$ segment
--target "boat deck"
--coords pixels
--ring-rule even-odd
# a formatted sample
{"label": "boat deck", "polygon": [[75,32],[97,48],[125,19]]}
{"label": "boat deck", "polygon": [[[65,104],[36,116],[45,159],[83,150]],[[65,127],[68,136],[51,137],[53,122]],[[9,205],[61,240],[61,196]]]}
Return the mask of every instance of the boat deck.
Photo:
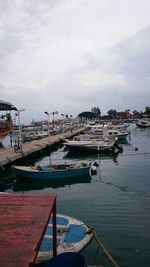
{"label": "boat deck", "polygon": [[51,146],[60,142],[65,139],[69,138],[80,133],[84,131],[84,128],[80,128],[70,132],[64,133],[46,137],[41,139],[40,139],[25,143],[22,146],[22,152],[16,154],[13,148],[13,147],[2,149],[0,151],[0,166],[2,169],[5,165],[10,164],[17,160],[32,154]]}

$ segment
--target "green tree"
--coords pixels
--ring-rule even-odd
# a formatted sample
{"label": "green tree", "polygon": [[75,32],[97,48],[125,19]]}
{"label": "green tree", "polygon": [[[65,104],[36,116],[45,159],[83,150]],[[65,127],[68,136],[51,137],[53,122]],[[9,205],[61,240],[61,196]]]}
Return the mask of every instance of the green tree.
{"label": "green tree", "polygon": [[91,119],[95,118],[95,114],[93,112],[87,111],[83,111],[85,112],[80,112],[82,113],[78,114],[78,117],[83,118]]}
{"label": "green tree", "polygon": [[141,113],[139,111],[135,110],[133,110],[133,115],[136,117],[140,117],[141,115]]}
{"label": "green tree", "polygon": [[99,108],[100,107],[94,107],[90,110],[95,114],[95,118],[100,118],[101,116],[101,112]]}
{"label": "green tree", "polygon": [[144,113],[148,116],[146,117],[150,117],[150,107],[145,107],[145,112]]}
{"label": "green tree", "polygon": [[114,109],[110,109],[110,111],[109,109],[107,113],[110,118],[115,119],[117,118],[117,111]]}

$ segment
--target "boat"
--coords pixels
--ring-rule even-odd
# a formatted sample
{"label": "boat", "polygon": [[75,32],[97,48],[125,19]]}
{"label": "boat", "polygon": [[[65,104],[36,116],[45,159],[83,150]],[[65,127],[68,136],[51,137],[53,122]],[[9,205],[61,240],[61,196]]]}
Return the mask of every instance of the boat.
{"label": "boat", "polygon": [[130,133],[131,132],[118,130],[112,129],[109,130],[106,130],[105,133],[105,137],[108,138],[117,137],[119,141],[120,140],[126,140],[127,137]]}
{"label": "boat", "polygon": [[22,136],[23,141],[26,142],[39,139],[46,137],[50,135],[49,131],[44,131],[40,130],[42,131],[23,131]]}
{"label": "boat", "polygon": [[105,153],[113,153],[121,150],[121,147],[120,147],[117,142],[118,140],[117,136],[112,139],[102,140],[91,139],[87,140],[66,140],[66,142],[64,142],[65,147],[66,147],[71,150],[82,151],[88,152]]}
{"label": "boat", "polygon": [[16,107],[14,107],[11,103],[1,100],[0,101],[0,111],[5,111],[5,114],[2,114],[0,118],[0,144],[6,136],[10,133],[11,133],[13,129],[13,125],[11,117],[10,111],[15,110],[17,110]]}
{"label": "boat", "polygon": [[90,171],[91,163],[89,162],[77,162],[79,163],[67,164],[58,164],[40,165],[38,164],[34,166],[19,166],[13,165],[12,167],[12,171],[15,176],[26,177],[26,178],[37,179],[44,179],[42,180],[51,179],[56,179],[65,178],[76,177],[84,175],[88,175]]}
{"label": "boat", "polygon": [[[57,234],[56,233],[57,241],[57,255],[58,255],[65,252],[73,252],[77,253],[81,251],[89,244],[93,237],[93,234],[89,227],[82,221],[72,217],[65,215],[61,214],[57,214],[56,216]],[[40,263],[48,260],[52,258],[53,254],[53,245],[52,224],[52,218],[51,218],[48,224],[48,226],[41,244],[37,257],[36,263]]]}
{"label": "boat", "polygon": [[58,255],[49,260],[35,265],[35,266],[40,267],[56,267],[61,266],[70,267],[88,267],[86,261],[84,257],[78,253],[74,252],[65,252],[63,253]]}
{"label": "boat", "polygon": [[149,128],[150,126],[150,121],[144,120],[138,120],[140,121],[136,122],[136,125],[141,128]]}

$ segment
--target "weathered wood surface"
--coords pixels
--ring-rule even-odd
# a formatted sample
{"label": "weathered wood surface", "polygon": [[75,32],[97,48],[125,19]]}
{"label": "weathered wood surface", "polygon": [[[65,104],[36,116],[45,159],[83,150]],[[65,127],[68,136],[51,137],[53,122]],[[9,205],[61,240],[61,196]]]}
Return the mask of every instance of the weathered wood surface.
{"label": "weathered wood surface", "polygon": [[[56,195],[18,194],[11,193],[9,194],[0,194],[0,246],[0,266],[7,267],[29,267],[34,266],[38,251],[47,227],[48,222],[51,214],[55,217],[54,226],[53,224],[54,229],[53,236],[56,241]],[[56,247],[56,242],[54,243]]]}
{"label": "weathered wood surface", "polygon": [[8,164],[12,163],[16,160],[27,156],[35,152],[37,152],[45,148],[54,144],[56,144],[65,139],[70,138],[70,137],[78,134],[84,131],[84,128],[80,128],[71,132],[64,133],[46,137],[41,139],[40,139],[25,143],[22,146],[22,152],[18,153],[15,153],[14,149],[12,147],[3,149],[0,150],[0,166],[2,167]]}

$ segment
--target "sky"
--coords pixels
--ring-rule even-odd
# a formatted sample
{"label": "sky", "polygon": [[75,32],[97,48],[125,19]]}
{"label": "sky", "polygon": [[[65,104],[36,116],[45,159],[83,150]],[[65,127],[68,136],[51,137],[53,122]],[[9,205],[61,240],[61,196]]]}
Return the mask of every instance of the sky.
{"label": "sky", "polygon": [[120,112],[128,109],[132,112],[133,110],[144,111],[146,106],[150,106],[150,0],[50,0],[0,0],[0,99],[10,102],[20,109],[25,108],[21,115],[23,121],[30,123],[32,119],[37,120],[47,119],[44,111],[50,113],[58,111],[58,118],[62,114],[76,116],[81,112],[85,111],[89,111],[94,107],[99,107],[103,116],[110,109],[115,109]]}

